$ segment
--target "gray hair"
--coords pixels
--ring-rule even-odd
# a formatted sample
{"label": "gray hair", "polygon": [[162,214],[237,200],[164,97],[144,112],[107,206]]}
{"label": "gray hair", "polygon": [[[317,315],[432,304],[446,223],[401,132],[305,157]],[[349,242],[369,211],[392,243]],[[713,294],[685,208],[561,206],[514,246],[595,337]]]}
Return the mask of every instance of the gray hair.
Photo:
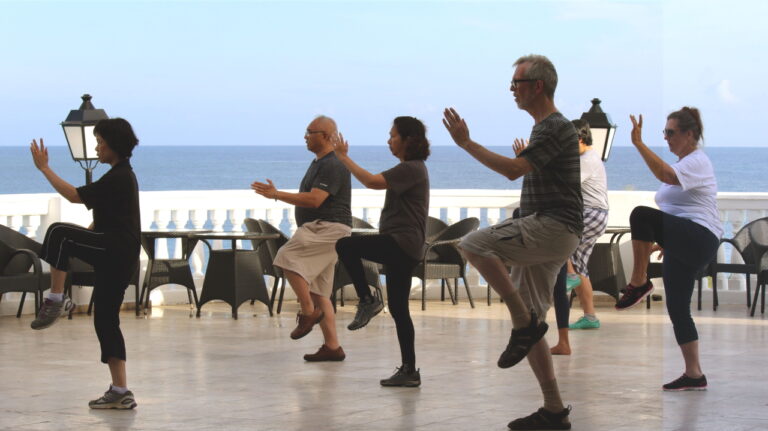
{"label": "gray hair", "polygon": [[554,95],[558,80],[556,69],[551,61],[546,57],[542,55],[531,54],[529,55],[523,56],[516,60],[514,67],[524,63],[529,63],[529,66],[526,71],[526,78],[541,80],[544,82],[544,87],[545,93],[550,99],[554,99]]}

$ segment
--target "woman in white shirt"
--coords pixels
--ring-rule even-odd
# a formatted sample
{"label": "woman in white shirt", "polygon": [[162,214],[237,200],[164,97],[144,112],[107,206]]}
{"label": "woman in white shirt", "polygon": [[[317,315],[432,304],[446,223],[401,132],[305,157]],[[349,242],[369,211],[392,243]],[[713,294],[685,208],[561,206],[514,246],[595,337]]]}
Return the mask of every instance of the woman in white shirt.
{"label": "woman in white shirt", "polygon": [[685,372],[681,377],[663,386],[664,391],[705,390],[708,384],[699,364],[698,336],[690,311],[690,304],[696,273],[711,261],[717,250],[722,231],[717,209],[717,185],[712,164],[698,144],[702,137],[703,127],[697,108],[684,107],[668,115],[664,135],[671,152],[678,156],[678,161],[670,166],[644,144],[641,137],[642,114],[637,122],[634,116],[630,116],[633,126],[631,137],[633,143],[654,175],[663,183],[657,193],[655,199],[659,209],[640,206],[635,208],[630,216],[630,221],[634,261],[632,277],[624,294],[616,304],[618,310],[626,309],[640,302],[653,291],[653,286],[647,276],[647,266],[651,252],[660,251],[663,255],[663,278],[668,312],[685,362]]}

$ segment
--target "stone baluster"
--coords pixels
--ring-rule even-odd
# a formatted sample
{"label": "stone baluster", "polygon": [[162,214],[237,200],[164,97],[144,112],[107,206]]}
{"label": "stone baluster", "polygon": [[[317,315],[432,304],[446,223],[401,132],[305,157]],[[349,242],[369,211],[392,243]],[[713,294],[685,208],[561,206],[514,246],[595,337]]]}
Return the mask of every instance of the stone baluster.
{"label": "stone baluster", "polygon": [[[199,243],[191,253],[190,265],[193,275],[198,276],[203,276],[203,268],[205,256],[204,255],[204,245],[203,247]],[[200,216],[203,215],[207,215],[207,210],[203,209],[193,209],[189,211],[190,222],[192,229],[203,229],[206,219]]]}
{"label": "stone baluster", "polygon": [[[172,223],[173,227],[173,230],[184,230],[184,225],[186,224],[186,220],[179,220],[179,215],[184,211],[176,209],[177,210],[171,210],[170,215],[169,227]],[[173,256],[170,258],[176,259],[180,259],[182,255],[181,244],[181,238],[175,238],[170,240],[173,245]]]}
{"label": "stone baluster", "polygon": [[[246,210],[237,208],[230,211],[230,221],[233,227],[232,230],[235,232],[243,232],[248,230],[243,226],[246,214]],[[246,248],[244,241],[238,239],[237,244],[237,248],[242,249]],[[246,241],[249,243],[251,241]],[[250,246],[250,244],[247,245]]]}
{"label": "stone baluster", "polygon": [[366,221],[370,224],[377,228],[378,228],[381,214],[381,208],[377,207],[367,207],[366,210]]}
{"label": "stone baluster", "polygon": [[[38,239],[38,230],[40,226],[41,221],[41,217],[38,215],[29,215],[24,217],[23,222],[23,226],[26,231],[26,235],[30,238],[34,240]],[[38,242],[42,242],[42,239]]]}
{"label": "stone baluster", "polygon": [[457,206],[452,206],[447,209],[447,218],[446,222],[450,225],[455,223],[459,221],[461,218],[461,207]]}
{"label": "stone baluster", "polygon": [[474,217],[482,221],[481,213],[481,209],[479,208],[467,208],[467,217]]}
{"label": "stone baluster", "polygon": [[[227,214],[226,210],[220,209],[211,209],[209,212],[210,216],[210,220],[212,225],[212,230],[216,232],[221,232],[224,230],[223,226],[225,222]],[[222,240],[213,240],[211,243],[212,247],[217,248],[222,248]]]}
{"label": "stone baluster", "polygon": [[[743,210],[728,210],[726,213],[726,220],[732,227],[732,232],[731,237],[737,233],[744,225],[744,218],[747,213]],[[740,291],[746,291],[746,279],[743,273],[732,273],[728,279],[727,285],[729,290]],[[744,262],[739,252],[738,252],[732,247],[730,247],[730,263],[735,264],[743,264]]]}
{"label": "stone baluster", "polygon": [[264,217],[263,219],[273,226],[279,229],[279,224],[282,218],[282,209],[274,208],[267,208],[264,212]]}
{"label": "stone baluster", "polygon": [[[170,214],[169,210],[158,209],[154,211],[154,223],[157,227],[158,230],[168,229],[168,221],[166,221],[170,219]],[[159,259],[169,259],[168,244],[167,240],[161,239],[160,240],[156,240],[155,257]]]}
{"label": "stone baluster", "polygon": [[487,217],[488,225],[491,226],[496,224],[500,222],[501,213],[501,209],[499,208],[488,208],[487,211]]}
{"label": "stone baluster", "polygon": [[12,216],[8,216],[8,222],[7,226],[16,231],[19,232],[22,226],[22,220],[23,216],[21,215],[10,215]]}
{"label": "stone baluster", "polygon": [[[289,231],[291,236],[293,236],[294,235],[296,231],[298,226],[295,217],[295,212],[290,210],[288,211],[287,212],[287,218],[289,225]],[[281,219],[279,224],[275,225],[278,229],[280,228],[280,224],[282,224],[282,219]]]}

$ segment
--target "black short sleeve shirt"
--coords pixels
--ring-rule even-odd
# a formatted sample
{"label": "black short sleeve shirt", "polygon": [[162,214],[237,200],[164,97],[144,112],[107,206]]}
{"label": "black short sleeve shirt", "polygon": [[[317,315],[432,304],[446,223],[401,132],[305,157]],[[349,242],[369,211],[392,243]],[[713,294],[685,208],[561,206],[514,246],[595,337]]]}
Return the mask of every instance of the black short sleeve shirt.
{"label": "black short sleeve shirt", "polygon": [[394,167],[382,173],[387,183],[387,187],[384,206],[380,218],[380,233],[385,234],[390,234],[407,255],[416,260],[420,260],[423,256],[427,218],[429,207],[429,193],[430,189],[428,171],[424,162],[420,160],[411,160],[402,162]]}
{"label": "black short sleeve shirt", "polygon": [[318,160],[313,160],[306,173],[300,185],[299,192],[310,192],[314,187],[330,194],[318,208],[295,207],[295,213],[296,220],[298,227],[310,221],[319,220],[341,223],[351,227],[352,223],[351,214],[351,175],[349,171],[337,158],[333,151]]}
{"label": "black short sleeve shirt", "polygon": [[128,243],[134,247],[140,243],[140,230],[139,190],[137,181],[129,160],[123,160],[115,165],[96,182],[77,188],[78,195],[87,208],[93,210],[94,232],[110,233],[109,238],[122,244]]}

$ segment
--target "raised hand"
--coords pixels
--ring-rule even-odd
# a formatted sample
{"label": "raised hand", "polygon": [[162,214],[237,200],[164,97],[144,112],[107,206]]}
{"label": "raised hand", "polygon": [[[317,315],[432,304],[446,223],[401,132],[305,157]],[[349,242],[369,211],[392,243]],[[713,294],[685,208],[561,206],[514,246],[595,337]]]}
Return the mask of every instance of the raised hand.
{"label": "raised hand", "polygon": [[333,137],[332,141],[334,145],[334,151],[338,157],[347,157],[349,148],[348,142],[343,138],[343,134],[339,133]]}
{"label": "raised hand", "polygon": [[257,182],[259,181],[254,181],[251,185],[251,189],[255,191],[256,193],[261,195],[267,198],[271,198],[276,199],[277,194],[277,190],[273,183],[270,179],[266,179],[267,183]]}
{"label": "raised hand", "polygon": [[516,156],[520,154],[520,152],[526,148],[529,142],[528,140],[525,140],[521,138],[515,138],[513,146],[513,149]]}
{"label": "raised hand", "polygon": [[639,114],[639,121],[637,121],[634,115],[630,115],[630,119],[632,123],[633,127],[631,133],[631,140],[634,145],[642,144],[642,136],[641,138],[643,119],[642,114]]}
{"label": "raised hand", "polygon": [[42,170],[48,168],[48,162],[49,158],[47,149],[44,145],[43,139],[41,137],[39,147],[37,143],[34,139],[30,145],[30,149],[33,159],[33,161],[37,169]]}
{"label": "raised hand", "polygon": [[467,146],[471,142],[468,127],[464,119],[462,119],[454,108],[446,108],[444,112],[443,124],[449,132],[452,138],[457,145],[463,148]]}

